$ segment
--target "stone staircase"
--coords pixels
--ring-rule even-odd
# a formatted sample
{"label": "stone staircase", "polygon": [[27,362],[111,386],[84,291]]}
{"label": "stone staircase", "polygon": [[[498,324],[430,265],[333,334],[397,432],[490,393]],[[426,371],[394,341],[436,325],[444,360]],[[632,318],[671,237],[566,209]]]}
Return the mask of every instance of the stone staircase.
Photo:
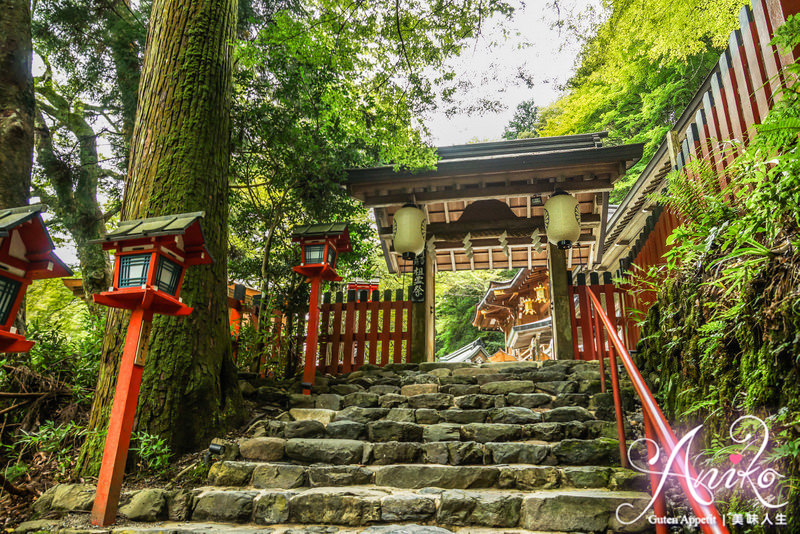
{"label": "stone staircase", "polygon": [[[178,506],[175,495],[163,494],[161,508],[135,506],[136,494],[119,511],[135,521],[172,519],[202,526],[201,532],[251,531],[284,532],[444,533],[449,532],[644,532],[652,529],[645,518],[631,525],[619,523],[616,513],[619,504],[630,503],[622,519],[633,519],[650,501],[646,476],[620,467],[612,393],[601,393],[597,362],[567,362],[545,361],[483,365],[434,363],[370,366],[341,377],[318,377],[314,396],[284,395],[271,388],[242,387],[252,399],[288,407],[288,411],[256,421],[238,442],[216,441],[226,447],[209,471],[207,486],[184,493]],[[184,531],[165,523],[164,529],[145,532],[197,532],[183,522]]]}

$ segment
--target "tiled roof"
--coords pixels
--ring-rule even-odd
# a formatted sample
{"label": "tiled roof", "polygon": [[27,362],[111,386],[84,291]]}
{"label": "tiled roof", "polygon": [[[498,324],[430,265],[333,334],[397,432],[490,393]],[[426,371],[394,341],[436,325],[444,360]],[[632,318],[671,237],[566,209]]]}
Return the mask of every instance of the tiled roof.
{"label": "tiled roof", "polygon": [[324,223],[308,225],[302,225],[294,227],[292,231],[292,237],[318,237],[342,233],[348,229],[349,222],[334,222],[332,223]]}
{"label": "tiled roof", "polygon": [[44,207],[39,204],[35,205],[31,205],[14,208],[0,210],[0,237],[4,237],[9,235],[11,229],[27,221],[44,211]]}
{"label": "tiled roof", "polygon": [[182,234],[196,221],[204,217],[206,212],[194,212],[190,213],[163,216],[132,220],[122,221],[117,228],[107,233],[105,237],[95,242],[111,242],[142,237],[150,237],[164,235],[169,235]]}

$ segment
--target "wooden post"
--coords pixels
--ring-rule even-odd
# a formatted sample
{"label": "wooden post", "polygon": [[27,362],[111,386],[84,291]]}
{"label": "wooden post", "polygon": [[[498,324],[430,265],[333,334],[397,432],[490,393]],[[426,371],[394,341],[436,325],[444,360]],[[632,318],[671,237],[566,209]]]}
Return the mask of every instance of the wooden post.
{"label": "wooden post", "polygon": [[98,526],[107,526],[115,522],[125,467],[139,394],[146,351],[146,345],[153,312],[137,309],[132,312],[126,336],[104,448],[103,460],[101,465],[94,504],[91,515],[91,524]]}
{"label": "wooden post", "polygon": [[394,315],[394,329],[392,335],[393,346],[392,349],[392,359],[393,363],[402,363],[402,337],[403,329],[403,305],[404,289],[397,289],[395,293],[395,302],[393,303]]}
{"label": "wooden post", "polygon": [[[551,314],[553,325],[553,339],[554,345],[553,358],[559,360],[572,360],[575,356],[573,347],[569,297],[567,272],[565,251],[552,244],[548,243],[548,265],[551,302]],[[588,340],[584,340],[585,348]]]}
{"label": "wooden post", "polygon": [[306,344],[305,365],[302,384],[303,394],[310,395],[315,380],[317,347],[319,320],[319,293],[321,280],[318,276],[311,279],[308,325]]}
{"label": "wooden post", "polygon": [[409,297],[412,302],[411,307],[411,321],[410,362],[434,361],[435,341],[435,290],[434,259],[432,255],[425,251],[414,260],[414,275],[412,279],[412,286]]}
{"label": "wooden post", "polygon": [[410,352],[409,361],[416,363],[427,361],[427,281],[425,280],[427,272],[425,259],[426,253],[422,253],[414,261],[414,266],[412,274],[412,285],[409,291],[409,298],[412,302],[411,307],[411,329]]}
{"label": "wooden post", "polygon": [[381,353],[379,366],[383,367],[390,363],[390,358],[389,354],[390,350],[390,338],[392,295],[391,290],[384,290],[383,297],[383,301],[381,304],[381,322],[382,326],[381,331]]}
{"label": "wooden post", "polygon": [[425,265],[425,327],[426,331],[425,346],[425,361],[434,362],[435,346],[435,256],[427,252],[427,249],[424,253],[426,258]]}

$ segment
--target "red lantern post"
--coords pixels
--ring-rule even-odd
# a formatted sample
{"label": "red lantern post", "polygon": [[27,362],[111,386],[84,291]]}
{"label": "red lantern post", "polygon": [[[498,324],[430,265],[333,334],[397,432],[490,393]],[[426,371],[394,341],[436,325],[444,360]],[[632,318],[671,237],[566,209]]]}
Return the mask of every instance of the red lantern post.
{"label": "red lantern post", "polygon": [[352,251],[347,223],[330,223],[296,227],[293,231],[292,238],[293,242],[299,242],[301,246],[301,265],[292,268],[297,272],[307,277],[311,284],[309,311],[307,326],[308,332],[306,341],[305,362],[302,385],[304,395],[310,395],[315,380],[318,338],[320,285],[322,281],[341,281],[335,270],[336,262],[339,253]]}
{"label": "red lantern post", "polygon": [[71,271],[54,253],[54,245],[41,217],[44,208],[40,205],[31,205],[10,209],[0,210],[0,352],[28,352],[35,344],[17,333],[13,325],[29,284],[36,279],[57,278],[72,275]]}
{"label": "red lantern post", "polygon": [[127,221],[123,221],[118,228],[97,242],[102,244],[103,250],[115,250],[114,285],[106,292],[92,295],[96,303],[111,307],[132,310],[120,366],[91,519],[92,525],[107,526],[115,522],[129,445],[137,406],[151,323],[153,315],[185,316],[192,312],[192,308],[184,304],[179,296],[185,270],[190,265],[209,264],[213,261],[206,247],[199,220],[204,216],[204,212],[193,213]]}

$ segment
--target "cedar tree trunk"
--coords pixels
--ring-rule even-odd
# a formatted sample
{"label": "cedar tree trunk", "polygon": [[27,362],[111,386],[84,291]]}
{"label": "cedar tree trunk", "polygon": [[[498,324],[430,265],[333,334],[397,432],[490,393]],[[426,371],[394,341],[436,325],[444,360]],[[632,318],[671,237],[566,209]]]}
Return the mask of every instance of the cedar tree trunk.
{"label": "cedar tree trunk", "polygon": [[30,0],[0,0],[0,209],[20,206],[28,203],[32,163],[34,134],[33,136],[35,102],[31,67],[32,55]]}
{"label": "cedar tree trunk", "polygon": [[[228,428],[241,422],[241,396],[232,359],[227,307],[227,283],[228,181],[232,52],[230,45],[236,24],[237,0],[154,0],[140,84],[122,220],[202,210],[207,214],[202,224],[208,248],[215,260],[213,265],[188,267],[180,296],[195,311],[185,318],[159,317],[154,319],[137,413],[138,429],[164,437],[175,453],[198,449]],[[89,425],[103,434],[112,402],[119,356],[124,342],[127,314],[109,313],[99,382]],[[82,472],[94,472],[102,452],[102,439],[92,439],[85,445],[80,465]]]}

